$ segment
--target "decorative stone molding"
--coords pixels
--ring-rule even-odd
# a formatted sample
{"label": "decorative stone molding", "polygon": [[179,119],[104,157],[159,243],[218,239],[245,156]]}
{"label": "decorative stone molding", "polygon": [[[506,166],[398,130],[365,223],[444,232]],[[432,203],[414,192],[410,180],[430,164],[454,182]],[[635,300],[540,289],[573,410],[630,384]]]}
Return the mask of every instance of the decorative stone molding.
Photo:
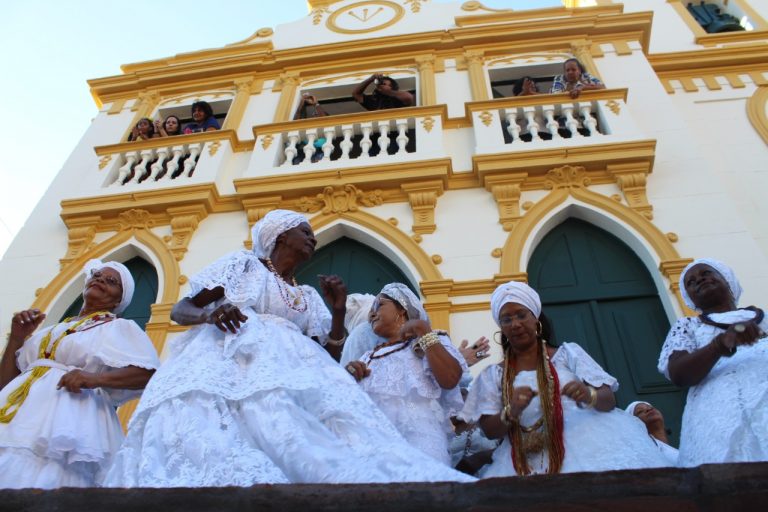
{"label": "decorative stone molding", "polygon": [[181,261],[187,251],[188,245],[201,220],[207,216],[207,211],[202,205],[191,206],[168,208],[167,212],[171,220],[172,235],[164,237],[164,241],[168,244],[169,248],[177,261]]}
{"label": "decorative stone molding", "polygon": [[243,206],[246,212],[248,224],[248,238],[244,242],[245,249],[252,249],[251,229],[253,225],[266,215],[268,212],[278,208],[282,200],[282,196],[269,196],[256,199],[246,199],[242,201]]}
{"label": "decorative stone molding", "polygon": [[545,188],[549,190],[577,188],[586,188],[591,184],[591,180],[586,173],[586,169],[582,166],[573,166],[568,165],[551,169],[545,174],[544,184]]}
{"label": "decorative stone molding", "polygon": [[421,4],[426,2],[429,0],[406,0],[403,2],[407,5],[410,4],[411,12],[416,13],[420,12],[421,6]]}
{"label": "decorative stone molding", "polygon": [[103,155],[99,160],[99,165],[98,163],[99,170],[101,170],[105,168],[112,159],[112,155]]}
{"label": "decorative stone molding", "polygon": [[419,89],[421,97],[421,106],[434,105],[437,103],[437,99],[435,77],[435,68],[436,60],[434,55],[416,56],[415,61],[418,67],[420,84]]}
{"label": "decorative stone molding", "polygon": [[453,286],[453,280],[447,279],[436,280],[423,281],[420,283],[421,291],[425,298],[424,307],[430,318],[433,327],[439,329],[450,329],[449,317],[451,306],[450,293]]}
{"label": "decorative stone molding", "polygon": [[436,230],[436,226],[434,218],[434,213],[438,197],[443,194],[444,188],[442,181],[431,181],[427,182],[402,184],[400,189],[407,194],[413,213],[413,221],[412,232],[420,234],[431,234]]}
{"label": "decorative stone molding", "polygon": [[470,83],[473,101],[482,101],[490,99],[484,68],[484,52],[477,50],[469,50],[464,53],[464,58],[470,79]]}
{"label": "decorative stone molding", "polygon": [[125,231],[133,229],[148,229],[154,226],[155,224],[154,220],[152,219],[149,211],[141,209],[132,209],[118,214],[118,231]]}
{"label": "decorative stone molding", "polygon": [[298,206],[299,210],[308,213],[315,213],[321,210],[323,214],[353,212],[358,210],[360,205],[368,207],[377,206],[383,204],[383,198],[381,190],[375,190],[371,192],[364,192],[351,184],[335,187],[329,186],[324,188],[322,193],[318,194],[314,197],[306,196],[301,197]]}
{"label": "decorative stone molding", "polygon": [[679,282],[680,276],[684,268],[694,260],[690,258],[679,258],[675,259],[663,260],[659,265],[659,269],[669,282],[669,289],[676,295],[679,302],[686,315],[695,316],[696,313],[688,308],[685,303],[680,292]]}
{"label": "decorative stone molding", "polygon": [[520,206],[521,186],[527,177],[527,173],[519,173],[512,175],[492,175],[487,177],[485,181],[487,189],[491,191],[497,204],[499,215],[499,222],[505,231],[511,231],[517,222],[521,217]]}
{"label": "decorative stone molding", "polygon": [[87,251],[94,239],[96,232],[96,226],[100,220],[100,216],[93,216],[89,217],[82,217],[73,221],[68,224],[68,247],[64,258],[60,259],[60,268],[62,269],[78,258]]}
{"label": "decorative stone molding", "polygon": [[640,213],[649,220],[653,218],[653,208],[648,201],[646,187],[647,181],[647,177],[650,172],[650,165],[647,163],[630,163],[628,164],[608,164],[606,168],[609,173],[615,178],[624,195],[626,201],[629,207]]}

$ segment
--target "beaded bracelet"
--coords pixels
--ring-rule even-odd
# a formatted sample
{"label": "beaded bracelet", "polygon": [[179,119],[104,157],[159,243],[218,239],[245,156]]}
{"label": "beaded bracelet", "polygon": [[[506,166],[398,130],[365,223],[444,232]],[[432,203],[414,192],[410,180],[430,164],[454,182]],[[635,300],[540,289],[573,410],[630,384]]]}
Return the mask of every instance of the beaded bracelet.
{"label": "beaded bracelet", "polygon": [[327,343],[333,346],[342,346],[345,342],[347,338],[346,333],[342,336],[342,338],[338,340],[337,340],[333,338],[329,335],[327,339]]}
{"label": "beaded bracelet", "polygon": [[438,336],[438,333],[434,331],[430,331],[418,339],[416,343],[425,354],[426,350],[432,346],[438,344],[440,344],[440,340]]}

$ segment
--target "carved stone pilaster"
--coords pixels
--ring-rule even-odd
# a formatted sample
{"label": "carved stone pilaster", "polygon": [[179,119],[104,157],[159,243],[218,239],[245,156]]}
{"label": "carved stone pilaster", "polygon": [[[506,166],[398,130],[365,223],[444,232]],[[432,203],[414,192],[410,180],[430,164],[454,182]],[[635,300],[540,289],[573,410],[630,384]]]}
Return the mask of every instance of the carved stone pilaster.
{"label": "carved stone pilaster", "polygon": [[438,197],[443,194],[444,189],[442,181],[431,181],[427,182],[402,184],[401,188],[408,196],[413,213],[413,223],[412,232],[422,234],[432,234],[436,229],[434,215]]}
{"label": "carved stone pilaster", "polygon": [[189,243],[201,220],[207,216],[207,212],[204,206],[196,206],[178,207],[168,208],[167,211],[170,217],[170,223],[172,231],[172,235],[164,238],[175,258],[178,261],[182,260],[187,250]]}
{"label": "carved stone pilaster", "polygon": [[69,222],[68,229],[68,246],[67,251],[64,257],[60,259],[60,268],[62,269],[85,253],[92,243],[96,233],[96,226],[101,220],[99,216],[92,216],[80,218]]}
{"label": "carved stone pilaster", "polygon": [[383,204],[383,198],[382,193],[379,189],[369,192],[365,192],[350,184],[335,187],[329,186],[324,188],[323,192],[312,197],[308,196],[303,196],[299,201],[299,210],[308,213],[315,213],[322,210],[323,214],[353,212],[358,210],[359,206],[371,207]]}
{"label": "carved stone pilaster", "polygon": [[418,67],[419,74],[421,101],[421,106],[434,105],[437,103],[436,93],[435,72],[435,63],[436,59],[432,54],[425,56],[418,56],[415,60]]}
{"label": "carved stone pilaster", "polygon": [[491,191],[497,204],[499,215],[499,222],[505,231],[511,231],[522,216],[520,210],[521,186],[527,176],[526,172],[516,175],[494,176],[488,176],[486,179],[486,189]]}
{"label": "carved stone pilaster", "polygon": [[244,241],[244,245],[248,250],[252,249],[251,229],[255,223],[265,216],[268,212],[278,208],[282,200],[282,196],[271,196],[255,199],[248,199],[241,201],[246,212],[248,224],[248,238]]}
{"label": "carved stone pilaster", "polygon": [[449,322],[451,302],[450,295],[450,291],[453,285],[453,280],[435,280],[433,281],[424,281],[420,283],[421,290],[425,299],[424,306],[429,316],[433,328],[450,330],[450,322]]}
{"label": "carved stone pilaster", "polygon": [[693,261],[693,259],[687,258],[678,258],[680,259],[667,260],[663,261],[659,264],[659,268],[662,273],[669,281],[669,288],[675,295],[683,311],[688,315],[695,315],[695,312],[689,309],[685,303],[680,292],[679,282],[680,276],[684,268]]}
{"label": "carved stone pilaster", "polygon": [[469,50],[464,53],[464,57],[469,75],[473,101],[482,101],[490,99],[488,91],[484,69],[484,55],[482,51],[474,50]]}
{"label": "carved stone pilaster", "polygon": [[608,165],[607,170],[616,180],[623,193],[628,206],[650,220],[653,218],[653,207],[648,201],[646,187],[649,170],[649,164],[645,163],[635,164],[626,164]]}

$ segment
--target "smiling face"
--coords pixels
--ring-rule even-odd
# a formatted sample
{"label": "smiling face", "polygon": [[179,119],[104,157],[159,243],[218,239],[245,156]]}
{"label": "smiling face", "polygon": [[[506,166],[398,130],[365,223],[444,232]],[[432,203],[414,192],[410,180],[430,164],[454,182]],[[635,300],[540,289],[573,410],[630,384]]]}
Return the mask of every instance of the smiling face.
{"label": "smiling face", "polygon": [[576,82],[581,78],[581,71],[579,65],[576,61],[571,60],[566,62],[564,66],[564,74],[566,81],[571,83]]}
{"label": "smiling face", "polygon": [[119,272],[109,267],[103,267],[92,272],[86,283],[83,293],[84,302],[86,306],[98,306],[110,310],[114,309],[121,301],[123,291],[121,278]]}
{"label": "smiling face", "polygon": [[651,405],[646,403],[641,403],[635,406],[633,414],[643,422],[649,432],[658,428],[664,428],[664,421],[662,413]]}
{"label": "smiling face", "polygon": [[522,352],[533,347],[535,347],[538,339],[537,332],[538,319],[529,309],[522,305],[510,302],[503,305],[499,313],[499,324],[502,332],[510,344],[513,351],[518,352]]}
{"label": "smiling face", "polygon": [[200,123],[204,121],[205,121],[206,117],[207,117],[205,112],[201,107],[197,106],[192,109],[192,117],[195,122]]}
{"label": "smiling face", "polygon": [[373,302],[369,316],[369,320],[373,330],[377,335],[390,340],[399,334],[400,329],[408,319],[406,311],[396,302],[391,298],[384,294],[379,294]]}
{"label": "smiling face", "polygon": [[729,285],[722,275],[713,268],[703,263],[692,266],[686,273],[684,279],[685,290],[697,308],[705,311],[722,306],[726,306],[730,309],[733,309],[733,297]]}

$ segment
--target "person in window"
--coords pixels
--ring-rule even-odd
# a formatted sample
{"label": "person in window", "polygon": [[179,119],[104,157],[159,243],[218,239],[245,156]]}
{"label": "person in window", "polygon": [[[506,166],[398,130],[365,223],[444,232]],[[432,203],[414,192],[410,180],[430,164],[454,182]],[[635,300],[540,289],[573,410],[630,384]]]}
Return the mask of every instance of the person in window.
{"label": "person in window", "polygon": [[649,436],[651,436],[662,454],[668,461],[670,466],[676,466],[678,459],[678,450],[668,444],[669,442],[663,416],[661,412],[648,402],[642,401],[634,401],[625,409],[627,413],[636,417],[642,421],[645,425]]}
{"label": "person in window", "polygon": [[688,467],[708,463],[767,461],[768,457],[768,380],[765,375],[768,364],[768,322],[762,310],[755,307],[737,308],[742,288],[732,269],[720,261],[705,258],[696,260],[684,269],[679,280],[681,295],[689,307],[700,315],[678,319],[668,333],[659,358],[658,370],[677,385],[689,387],[682,420],[679,459],[679,466]]}
{"label": "person in window", "polygon": [[128,269],[120,263],[91,260],[86,264],[82,308],[77,315],[36,331],[47,315],[36,308],[13,314],[7,346],[0,365],[0,488],[26,488],[91,487],[97,485],[101,474],[107,470],[124,437],[116,412],[118,405],[139,395],[160,363],[152,342],[135,322],[116,317],[130,305],[135,284]]}
{"label": "person in window", "polygon": [[513,96],[522,96],[535,95],[540,94],[537,88],[536,82],[529,76],[525,76],[525,77],[518,79],[513,86]]}
{"label": "person in window", "polygon": [[191,111],[193,122],[188,124],[183,130],[185,134],[212,131],[220,130],[219,122],[213,116],[213,111],[211,105],[204,101],[199,101],[192,104]]}
{"label": "person in window", "polygon": [[549,93],[569,93],[572,99],[578,98],[581,92],[585,90],[605,89],[605,86],[599,78],[593,76],[586,72],[584,67],[577,58],[572,58],[564,61],[564,73],[555,77]]}
{"label": "person in window", "polygon": [[155,137],[165,137],[178,135],[182,134],[180,119],[174,115],[169,115],[163,122],[159,119],[155,121]]}
{"label": "person in window", "polygon": [[147,118],[141,118],[137,123],[133,129],[129,137],[129,141],[148,140],[157,137],[155,131],[154,126],[151,120]]}
{"label": "person in window", "polygon": [[[322,107],[315,96],[307,92],[303,92],[301,98],[299,105],[293,118],[295,120],[329,116],[328,114]],[[310,161],[316,162],[322,159],[324,155],[322,148],[326,141],[326,137],[319,137],[314,142],[314,146],[315,150]],[[303,150],[306,145],[307,141],[303,140],[297,146],[297,154],[294,158],[294,164],[297,164],[303,160],[305,155]]]}
{"label": "person in window", "polygon": [[[415,104],[414,97],[408,91],[399,91],[399,85],[396,80],[388,76],[383,75],[379,73],[375,73],[361,83],[354,89],[352,94],[355,101],[359,103],[366,109],[370,111],[407,107]],[[375,88],[372,95],[363,94],[371,83],[375,83]]]}

